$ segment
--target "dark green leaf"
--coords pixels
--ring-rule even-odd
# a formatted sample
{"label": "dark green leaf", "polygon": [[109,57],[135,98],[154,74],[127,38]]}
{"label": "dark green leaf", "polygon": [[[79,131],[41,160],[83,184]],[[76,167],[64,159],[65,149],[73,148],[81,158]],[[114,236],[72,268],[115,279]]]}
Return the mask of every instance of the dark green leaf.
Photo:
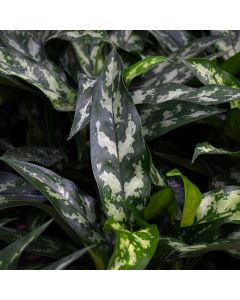
{"label": "dark green leaf", "polygon": [[97,182],[105,213],[109,217],[111,217],[120,222],[125,221],[129,221],[129,211],[127,208],[128,204],[134,205],[137,209],[142,211],[150,192],[150,180],[149,175],[150,167],[146,147],[141,132],[141,125],[140,120],[132,100],[124,85],[122,77],[123,67],[120,56],[113,50],[106,60],[99,79],[96,85],[93,101],[90,125],[91,134],[90,138],[91,148],[91,158],[94,175]]}

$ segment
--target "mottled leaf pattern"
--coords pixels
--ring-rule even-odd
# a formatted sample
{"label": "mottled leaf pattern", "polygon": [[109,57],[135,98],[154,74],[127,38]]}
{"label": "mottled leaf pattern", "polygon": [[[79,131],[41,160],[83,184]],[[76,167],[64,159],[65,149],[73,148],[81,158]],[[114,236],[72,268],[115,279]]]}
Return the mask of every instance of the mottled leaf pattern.
{"label": "mottled leaf pattern", "polygon": [[205,143],[201,143],[197,144],[193,155],[192,162],[194,162],[197,158],[199,155],[206,154],[223,155],[228,155],[236,157],[240,157],[240,151],[229,151],[225,149],[217,148],[213,146],[207,142],[203,142]]}
{"label": "mottled leaf pattern", "polygon": [[110,39],[112,43],[118,47],[123,49],[126,51],[130,52],[134,52],[141,51],[143,48],[143,41],[139,35],[135,32],[131,30],[119,30],[115,31],[112,31],[110,34]]}
{"label": "mottled leaf pattern", "polygon": [[108,268],[114,270],[138,270],[145,269],[150,260],[153,256],[157,246],[159,235],[158,230],[156,225],[149,225],[145,228],[138,231],[134,232],[129,231],[123,228],[120,224],[113,221],[108,221],[108,226],[115,231],[116,235],[116,242],[114,252],[111,258]]}
{"label": "mottled leaf pattern", "polygon": [[167,60],[167,58],[162,56],[153,56],[151,57],[147,57],[130,66],[126,69],[124,71],[124,78],[127,84],[128,84],[136,77],[141,75],[150,70],[155,66],[158,64],[163,62]]}
{"label": "mottled leaf pattern", "polygon": [[21,254],[30,243],[37,239],[40,234],[50,225],[51,221],[48,221],[48,222],[39,227],[27,234],[25,236],[11,244],[2,250],[0,252],[0,269],[2,270],[11,269],[15,269],[17,265],[19,258]]}
{"label": "mottled leaf pattern", "polygon": [[231,186],[229,187],[225,187],[210,191],[210,192],[203,194],[203,198],[201,203],[196,213],[196,217],[197,223],[209,222],[223,217],[227,217],[227,222],[234,222],[232,223],[239,222],[240,224],[240,188]]}
{"label": "mottled leaf pattern", "polygon": [[184,190],[185,194],[184,199],[184,205],[181,220],[181,225],[182,227],[187,226],[189,226],[193,224],[195,216],[197,209],[200,204],[202,200],[202,195],[200,191],[197,186],[190,181],[187,177],[183,175],[176,169],[173,170],[167,173],[167,176],[178,176],[183,180],[184,186]]}
{"label": "mottled leaf pattern", "polygon": [[4,48],[0,48],[0,72],[6,75],[17,76],[38,88],[40,90],[49,98],[55,108],[56,109],[62,111],[73,111],[74,109],[76,99],[76,95],[75,91],[62,80],[59,75],[42,64],[35,62],[20,54],[13,51],[10,51]]}
{"label": "mottled leaf pattern", "polygon": [[142,123],[142,132],[146,140],[150,140],[158,137],[174,129],[182,126],[199,120],[222,112],[222,110],[204,105],[183,100],[172,100],[155,105],[149,104],[143,104],[138,106],[138,110]]}
{"label": "mottled leaf pattern", "polygon": [[[1,159],[12,167],[35,186],[53,205],[62,218],[66,221],[85,243],[90,244],[90,245],[96,243],[104,248],[105,246],[103,237],[97,229],[93,228],[91,224],[92,220],[88,220],[88,216],[86,210],[88,201],[88,198],[80,193],[74,183],[45,168],[29,163],[16,160],[3,159]],[[93,218],[96,212],[92,211]]]}
{"label": "mottled leaf pattern", "polygon": [[135,104],[149,103],[153,104],[157,104],[172,100],[185,100],[190,102],[197,103],[204,105],[215,105],[231,101],[240,99],[240,91],[234,88],[216,85],[205,86],[200,88],[192,88],[182,84],[169,83],[163,84],[150,88],[142,86],[143,87],[139,87],[132,92],[132,97]]}
{"label": "mottled leaf pattern", "polygon": [[91,158],[94,175],[97,182],[105,213],[119,222],[128,221],[130,216],[127,206],[130,204],[134,205],[138,210],[143,210],[145,204],[150,191],[150,180],[149,175],[150,167],[146,147],[141,132],[141,125],[139,117],[131,98],[124,85],[122,77],[123,67],[121,59],[117,53],[113,50],[107,58],[96,86],[93,101],[90,125],[91,134],[90,138],[91,148]]}
{"label": "mottled leaf pattern", "polygon": [[71,129],[69,136],[69,139],[73,137],[77,132],[86,126],[89,122],[92,103],[92,97],[97,78],[85,76],[86,75],[82,75],[79,80],[78,89],[78,94],[75,112],[73,123]]}

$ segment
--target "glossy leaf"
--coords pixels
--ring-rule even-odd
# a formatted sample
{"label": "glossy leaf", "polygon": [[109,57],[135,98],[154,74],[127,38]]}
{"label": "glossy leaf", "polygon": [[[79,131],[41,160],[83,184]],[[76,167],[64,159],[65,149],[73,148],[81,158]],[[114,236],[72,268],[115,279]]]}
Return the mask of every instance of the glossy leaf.
{"label": "glossy leaf", "polygon": [[109,55],[106,60],[101,73],[94,92],[90,126],[91,160],[95,178],[97,182],[104,210],[107,216],[118,222],[129,221],[130,213],[127,207],[129,204],[133,205],[139,210],[143,210],[147,198],[150,192],[150,180],[149,175],[150,167],[146,147],[141,132],[141,123],[133,102],[124,85],[122,77],[123,67],[120,56],[113,50]]}
{"label": "glossy leaf", "polygon": [[240,223],[240,188],[232,186],[225,186],[225,187],[210,191],[210,192],[203,194],[203,198],[201,203],[196,213],[196,219],[197,223],[209,222],[223,217],[227,217],[226,223],[227,222]]}
{"label": "glossy leaf", "polygon": [[183,175],[176,169],[173,170],[167,173],[167,176],[178,176],[183,180],[185,196],[184,199],[184,205],[181,220],[181,225],[182,227],[187,226],[189,226],[193,224],[196,212],[202,200],[202,195],[200,191],[197,186],[190,181],[187,177]]}
{"label": "glossy leaf", "polygon": [[116,242],[114,252],[110,260],[108,268],[115,270],[138,270],[145,269],[147,265],[153,256],[157,246],[159,235],[158,230],[156,225],[149,225],[145,228],[138,231],[134,232],[129,231],[123,228],[120,224],[113,221],[108,221],[108,226],[115,231],[116,235]]}
{"label": "glossy leaf", "polygon": [[136,77],[141,75],[150,70],[158,64],[163,62],[167,60],[167,58],[163,56],[150,56],[152,57],[147,57],[139,61],[134,64],[129,66],[128,68],[124,70],[124,77],[126,84],[128,84]]}
{"label": "glossy leaf", "polygon": [[[93,228],[91,224],[92,219],[89,220],[86,211],[86,207],[88,207],[88,200],[86,196],[80,193],[78,189],[73,182],[61,177],[55,173],[45,168],[29,163],[16,160],[12,160],[0,158],[5,162],[12,167],[18,172],[27,180],[31,182],[52,204],[60,215],[80,237],[84,242],[90,245],[96,243],[105,248],[104,239],[97,229]],[[95,217],[95,213],[93,210],[90,215]]]}
{"label": "glossy leaf", "polygon": [[82,75],[79,80],[78,87],[78,94],[75,112],[73,123],[71,129],[69,136],[69,139],[73,137],[77,132],[83,128],[89,123],[91,110],[93,93],[97,78],[93,77],[89,77],[84,75]]}
{"label": "glossy leaf", "polygon": [[6,247],[2,250],[0,252],[0,269],[2,270],[11,269],[15,269],[17,265],[19,258],[21,254],[30,243],[37,239],[40,234],[50,225],[51,221],[51,220],[34,230],[27,234],[23,237]]}
{"label": "glossy leaf", "polygon": [[60,260],[53,263],[42,269],[49,270],[62,270],[64,269],[72,263],[77,260],[85,254],[91,249],[95,246],[90,246],[92,247],[87,247],[77,251],[67,256],[60,259]]}
{"label": "glossy leaf", "polygon": [[225,149],[217,148],[213,146],[207,142],[203,142],[205,143],[200,143],[196,145],[192,160],[193,163],[197,158],[200,155],[205,154],[224,155],[228,155],[236,157],[240,157],[240,151],[229,151]]}
{"label": "glossy leaf", "polygon": [[142,123],[142,132],[146,140],[150,140],[158,137],[172,130],[182,126],[219,113],[223,111],[222,110],[204,105],[199,104],[182,100],[172,100],[157,105],[147,104],[143,104],[138,106],[138,110]]}
{"label": "glossy leaf", "polygon": [[62,111],[73,111],[75,103],[76,97],[75,91],[69,86],[60,78],[58,74],[53,71],[48,69],[45,65],[33,61],[24,56],[19,53],[14,52],[4,48],[0,48],[0,56],[1,60],[0,65],[0,72],[6,75],[16,76],[26,81],[34,86],[43,92],[49,99],[52,103],[55,109]]}

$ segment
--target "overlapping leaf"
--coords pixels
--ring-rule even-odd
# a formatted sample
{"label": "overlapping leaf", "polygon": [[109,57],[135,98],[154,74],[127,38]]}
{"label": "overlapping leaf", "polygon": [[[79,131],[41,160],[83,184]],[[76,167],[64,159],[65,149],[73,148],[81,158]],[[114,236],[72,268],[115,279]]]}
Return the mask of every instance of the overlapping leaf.
{"label": "overlapping leaf", "polygon": [[115,270],[138,270],[145,269],[147,265],[153,256],[157,246],[159,235],[158,230],[156,225],[149,225],[145,228],[138,231],[134,232],[129,231],[123,228],[120,224],[110,220],[107,225],[116,232],[116,242],[114,252],[110,260],[108,268]]}
{"label": "overlapping leaf", "polygon": [[19,53],[14,52],[4,48],[0,48],[0,72],[6,75],[16,76],[26,81],[36,87],[44,93],[50,100],[55,108],[56,109],[62,111],[73,111],[75,105],[76,95],[75,91],[62,80],[57,73],[52,70],[50,70],[43,64],[38,63],[31,60],[24,56]]}
{"label": "overlapping leaf", "polygon": [[197,158],[200,155],[204,154],[225,155],[229,155],[235,157],[240,157],[240,151],[229,151],[225,149],[217,148],[213,146],[207,142],[203,142],[205,143],[200,143],[196,145],[192,160],[193,163]]}
{"label": "overlapping leaf", "polygon": [[142,51],[143,47],[143,43],[144,44],[142,39],[137,33],[132,30],[118,30],[116,31],[112,31],[110,34],[110,39],[112,43],[118,47],[123,49],[126,51],[131,52],[135,52]]}
{"label": "overlapping leaf", "polygon": [[150,140],[158,137],[174,129],[182,126],[219,113],[223,111],[222,110],[204,105],[183,100],[172,100],[155,105],[149,104],[143,104],[138,106],[138,110],[142,123],[142,132],[146,140]]}
{"label": "overlapping leaf", "polygon": [[210,188],[215,189],[220,187],[229,186],[240,186],[240,167],[238,166],[239,167],[234,167],[228,170],[226,170],[222,173],[212,178],[211,182],[210,183]]}
{"label": "overlapping leaf", "polygon": [[[1,158],[5,162],[15,169],[18,172],[27,180],[31,182],[53,205],[62,218],[66,221],[85,243],[90,244],[90,245],[96,243],[101,247],[105,247],[104,239],[100,232],[98,232],[98,228],[94,228],[91,224],[96,217],[95,212],[90,209],[94,208],[88,205],[89,200],[87,196],[80,194],[80,193],[74,183],[43,167],[25,162]],[[91,210],[87,214],[87,209]],[[90,215],[90,221],[88,218]]]}
{"label": "overlapping leaf", "polygon": [[37,239],[40,234],[50,225],[51,221],[51,220],[37,228],[24,236],[20,239],[14,242],[2,250],[0,252],[0,268],[1,270],[12,269],[16,269],[17,264],[20,256],[27,246],[36,239]]}
{"label": "overlapping leaf", "polygon": [[[67,255],[68,255],[73,252],[77,249],[70,243],[66,241],[56,238],[44,235],[41,235],[29,245],[24,250],[35,255],[37,255],[49,257],[56,259],[58,259]],[[20,239],[26,235],[26,232],[6,227],[1,227],[0,230],[0,239],[8,243],[12,243]]]}
{"label": "overlapping leaf", "polygon": [[117,53],[113,50],[107,58],[104,65],[99,79],[96,85],[93,101],[90,125],[91,134],[90,138],[91,146],[91,158],[94,175],[97,182],[105,213],[108,216],[119,222],[128,221],[130,216],[127,207],[129,204],[133,205],[139,210],[143,210],[145,204],[150,191],[150,180],[149,175],[150,167],[146,147],[141,132],[141,123],[133,102],[124,85],[122,77],[123,67],[121,59]]}

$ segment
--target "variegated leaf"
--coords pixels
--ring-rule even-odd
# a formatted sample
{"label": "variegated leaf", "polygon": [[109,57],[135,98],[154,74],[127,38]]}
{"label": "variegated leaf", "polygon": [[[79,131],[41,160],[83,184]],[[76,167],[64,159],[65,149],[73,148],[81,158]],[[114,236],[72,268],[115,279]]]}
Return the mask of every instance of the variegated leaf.
{"label": "variegated leaf", "polygon": [[124,70],[124,77],[126,84],[130,84],[131,81],[136,77],[141,75],[150,70],[158,64],[163,62],[167,60],[167,58],[163,56],[150,56],[152,57],[147,57],[141,60],[130,66]]}
{"label": "variegated leaf", "polygon": [[0,48],[0,72],[6,75],[16,76],[26,81],[34,86],[40,90],[49,98],[53,105],[55,109],[62,111],[73,111],[75,105],[76,95],[75,91],[62,80],[59,75],[52,70],[50,70],[43,64],[38,63],[31,60],[24,56],[19,53],[14,52],[4,48]]}
{"label": "variegated leaf", "polygon": [[183,175],[176,169],[173,170],[167,173],[167,176],[178,176],[183,180],[185,197],[184,195],[184,205],[181,220],[181,227],[193,225],[194,220],[197,209],[200,204],[202,199],[202,195],[200,191],[197,186],[190,181],[187,177]]}
{"label": "variegated leaf", "polygon": [[42,269],[47,270],[62,270],[64,269],[72,263],[77,260],[85,254],[91,249],[95,246],[94,245],[90,247],[86,247],[71,254],[67,256],[62,258],[58,261],[54,262],[53,263],[49,265]]}
{"label": "variegated leaf", "polygon": [[238,166],[239,167],[234,167],[228,170],[226,170],[222,173],[212,178],[210,184],[209,183],[210,189],[214,189],[226,186],[240,186],[240,167]]}
{"label": "variegated leaf", "polygon": [[[37,255],[49,257],[56,259],[58,259],[71,253],[77,250],[76,249],[71,243],[70,243],[64,240],[63,240],[45,235],[41,235],[29,245],[24,250],[35,255]],[[0,239],[6,242],[7,243],[12,243],[25,236],[26,232],[6,227],[1,227],[0,230]]]}
{"label": "variegated leaf", "polygon": [[25,236],[14,242],[0,251],[0,268],[1,270],[12,269],[16,269],[19,258],[21,254],[30,243],[37,239],[40,234],[50,225],[51,221],[51,220],[46,223],[27,234]]}
{"label": "variegated leaf", "polygon": [[123,67],[122,61],[119,55],[113,50],[109,55],[106,60],[101,73],[94,92],[90,126],[91,159],[94,175],[97,182],[104,210],[107,216],[114,218],[114,220],[121,222],[130,220],[129,204],[134,205],[138,210],[142,211],[150,192],[150,180],[149,175],[150,167],[146,147],[141,132],[141,123],[133,102],[129,94],[124,85],[122,77]]}
{"label": "variegated leaf", "polygon": [[126,51],[131,52],[135,52],[142,51],[143,49],[143,41],[141,37],[135,32],[132,30],[117,30],[110,33],[110,39],[112,43],[116,46],[125,50]]}
{"label": "variegated leaf", "polygon": [[216,43],[216,46],[221,50],[225,52],[224,57],[224,58],[228,58],[240,51],[240,34],[238,30],[211,30],[212,37],[213,36],[221,36],[225,37],[225,39]]}
{"label": "variegated leaf", "polygon": [[219,109],[196,103],[190,102],[183,100],[172,100],[155,105],[149,104],[143,104],[138,106],[138,110],[142,123],[142,132],[146,140],[154,139],[172,130],[182,126],[219,113],[223,111]]}
{"label": "variegated leaf", "polygon": [[106,247],[104,238],[101,234],[101,230],[92,226],[92,217],[96,218],[95,211],[91,211],[91,220],[88,219],[89,214],[86,209],[93,208],[88,206],[88,197],[80,193],[76,185],[72,182],[43,167],[25,162],[1,158],[6,163],[12,167],[18,172],[27,180],[31,182],[46,198],[48,198],[59,214],[79,236],[86,244],[98,244],[101,249]]}
{"label": "variegated leaf", "polygon": [[57,149],[48,147],[30,146],[25,146],[27,147],[23,147],[15,148],[11,149],[6,152],[3,157],[6,159],[14,159],[24,161],[28,161],[37,162],[45,166],[50,166],[54,165],[61,160],[65,159],[66,161],[66,155]]}
{"label": "variegated leaf", "polygon": [[231,250],[231,251],[240,249],[240,244],[239,239],[219,239],[212,243],[202,243],[191,245],[185,243],[180,240],[173,238],[163,237],[159,239],[159,252],[163,249],[164,253],[162,256],[162,260],[167,261],[176,260],[187,257],[198,257],[212,251],[227,251]]}
{"label": "variegated leaf", "polygon": [[196,145],[192,160],[193,163],[197,158],[199,155],[206,154],[223,155],[228,155],[236,157],[240,157],[240,151],[229,151],[225,149],[217,148],[213,146],[207,142],[203,142],[205,143],[200,143]]}
{"label": "variegated leaf", "polygon": [[80,41],[72,42],[72,46],[76,55],[78,62],[79,62],[82,69],[87,76],[90,76],[97,75],[102,66],[102,58],[100,54],[101,52],[102,46],[102,42],[94,39],[92,40],[82,40]]}
{"label": "variegated leaf", "polygon": [[166,179],[154,165],[153,163],[151,164],[150,175],[152,184],[156,186],[161,187],[161,188],[166,187],[167,183],[166,185]]}
{"label": "variegated leaf", "polygon": [[159,233],[156,225],[149,225],[145,228],[138,231],[134,232],[129,231],[123,228],[119,223],[109,220],[107,224],[110,228],[114,230],[116,234],[116,242],[114,251],[112,256],[110,260],[108,268],[114,270],[138,270],[145,269],[147,265],[153,256],[155,252],[158,243]]}
{"label": "variegated leaf", "polygon": [[172,83],[167,83],[165,84],[157,85],[156,87],[152,86],[152,88],[144,87],[146,86],[139,87],[132,92],[132,97],[135,104],[150,103],[157,104],[172,100],[185,100],[191,102],[198,103],[204,105],[215,105],[231,101],[240,99],[240,90],[229,87],[216,85],[205,86],[200,88],[195,88],[189,87],[185,85]]}
{"label": "variegated leaf", "polygon": [[83,128],[89,123],[91,110],[92,102],[92,97],[97,78],[93,77],[89,77],[84,75],[81,75],[78,85],[78,94],[75,112],[73,123],[71,129],[69,136],[69,139],[73,137],[77,132]]}
{"label": "variegated leaf", "polygon": [[225,187],[210,191],[210,192],[203,194],[203,198],[201,203],[196,213],[196,223],[202,223],[211,221],[225,217],[227,218],[225,222],[232,223],[240,223],[240,187],[229,186],[225,186]]}
{"label": "variegated leaf", "polygon": [[185,46],[193,39],[190,33],[184,30],[150,30],[150,31],[156,39],[161,47],[166,51],[171,52],[169,53],[176,51],[181,47]]}
{"label": "variegated leaf", "polygon": [[49,41],[51,39],[55,38],[62,39],[67,41],[71,41],[90,40],[94,40],[92,39],[109,42],[109,38],[107,33],[103,30],[60,30],[58,31],[48,31],[45,38],[45,41]]}

